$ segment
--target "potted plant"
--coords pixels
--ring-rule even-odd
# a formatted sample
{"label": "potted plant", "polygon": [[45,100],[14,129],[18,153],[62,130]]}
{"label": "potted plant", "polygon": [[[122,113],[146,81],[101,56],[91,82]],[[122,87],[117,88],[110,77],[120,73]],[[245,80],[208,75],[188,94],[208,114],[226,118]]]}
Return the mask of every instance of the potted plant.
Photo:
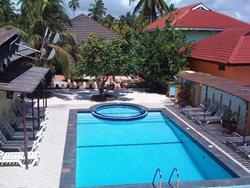
{"label": "potted plant", "polygon": [[179,93],[178,94],[178,103],[180,108],[183,108],[188,105],[188,104],[190,100],[190,87],[191,89],[190,83],[185,83],[181,88]]}
{"label": "potted plant", "polygon": [[228,109],[225,114],[225,115],[222,120],[222,126],[226,128],[227,128],[229,134],[231,134],[236,131],[237,126],[238,124],[239,114],[236,112],[231,111],[233,110]]}

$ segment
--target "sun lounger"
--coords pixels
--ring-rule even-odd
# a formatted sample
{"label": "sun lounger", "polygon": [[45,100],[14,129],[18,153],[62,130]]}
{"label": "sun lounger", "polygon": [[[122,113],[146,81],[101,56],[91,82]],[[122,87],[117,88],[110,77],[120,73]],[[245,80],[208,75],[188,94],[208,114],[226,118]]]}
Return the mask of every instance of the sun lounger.
{"label": "sun lounger", "polygon": [[32,103],[32,101],[26,101],[22,99],[19,97],[18,96],[15,100],[15,103],[20,105],[21,103],[21,107],[22,106],[26,109],[28,109],[32,107],[33,105],[34,107],[35,102]]}
{"label": "sun lounger", "polygon": [[193,117],[193,119],[197,121],[197,122],[201,124],[203,123],[208,124],[221,122],[221,120],[225,112],[228,107],[224,105],[222,105],[215,114],[216,115],[211,116],[207,115],[206,117],[205,115],[205,120],[203,115],[198,115]]}
{"label": "sun lounger", "polygon": [[[25,159],[24,152],[4,152],[0,150],[0,165],[3,166],[14,166],[18,165],[22,167],[25,167]],[[28,166],[30,167],[34,166],[38,164],[40,159],[39,157],[39,153],[37,152],[27,152],[28,162]]]}
{"label": "sun lounger", "polygon": [[[10,151],[23,151],[24,149],[24,141],[20,140],[7,140],[5,136],[3,135],[1,131],[0,132],[0,148],[1,150]],[[37,145],[38,142],[36,141],[28,141],[27,144],[27,150],[30,151],[35,151],[38,146]]]}
{"label": "sun lounger", "polygon": [[231,136],[233,137],[228,137],[226,141],[226,144],[231,148],[236,151],[238,151],[238,147],[243,145],[244,144],[250,144],[250,136],[245,136],[245,140],[244,141],[244,137],[240,136]]}
{"label": "sun lounger", "polygon": [[197,116],[201,116],[205,114],[205,116],[211,115],[215,114],[216,111],[218,106],[218,102],[216,101],[214,101],[205,112],[204,110],[199,111],[195,111],[187,112],[187,115],[192,119],[193,119]]}
{"label": "sun lounger", "polygon": [[[240,136],[234,136],[232,137],[228,137],[227,139],[227,143],[230,143],[228,144],[233,143],[240,144],[244,142],[244,137]],[[250,136],[245,136],[245,142],[249,142],[250,144]]]}
{"label": "sun lounger", "polygon": [[[18,131],[16,132],[12,127],[8,121],[6,119],[0,118],[0,123],[2,127],[3,132],[5,132],[8,136],[9,138],[14,140],[17,139],[24,139],[24,132],[22,131]],[[34,133],[33,132],[28,132],[27,130],[26,135],[29,139],[33,139],[36,140],[41,141],[43,137],[42,131],[34,131]],[[34,138],[33,135],[33,133],[34,134]]]}
{"label": "sun lounger", "polygon": [[[8,119],[13,128],[17,130],[19,129],[23,129],[23,122],[22,117],[18,117],[13,111],[10,111],[9,114]],[[33,128],[32,121],[27,121],[24,123],[26,123],[25,125],[28,130],[33,130]],[[46,121],[42,121],[40,124],[40,130],[45,130],[47,125]],[[34,121],[35,124],[34,125],[35,130],[38,130],[37,121]]]}
{"label": "sun lounger", "polygon": [[[34,118],[37,119],[38,117],[38,113],[37,109],[38,107],[35,107],[34,108],[34,116],[32,116],[32,110],[31,108],[27,109],[26,114],[26,119],[30,119]],[[48,110],[48,108],[44,108],[40,107],[39,106],[40,110],[40,113],[39,111],[40,117],[41,118],[45,119],[43,120],[48,120],[49,115]]]}
{"label": "sun lounger", "polygon": [[180,111],[184,113],[185,114],[192,111],[203,111],[205,107],[205,106],[209,106],[210,102],[210,99],[208,99],[202,103],[199,107],[194,107],[188,106],[184,108],[180,108]]}
{"label": "sun lounger", "polygon": [[239,153],[244,157],[248,159],[250,159],[250,145],[245,145],[243,146],[238,146],[237,149],[238,154]]}
{"label": "sun lounger", "polygon": [[[30,120],[34,118],[34,119],[38,119],[38,116],[37,107],[34,107],[34,113],[32,117],[32,105],[27,105],[26,102],[22,102],[20,98],[17,98],[15,101],[16,106],[19,111],[25,114],[26,118],[26,119]],[[39,117],[44,119],[47,120],[48,118],[48,112],[47,108],[38,107],[40,108]]]}

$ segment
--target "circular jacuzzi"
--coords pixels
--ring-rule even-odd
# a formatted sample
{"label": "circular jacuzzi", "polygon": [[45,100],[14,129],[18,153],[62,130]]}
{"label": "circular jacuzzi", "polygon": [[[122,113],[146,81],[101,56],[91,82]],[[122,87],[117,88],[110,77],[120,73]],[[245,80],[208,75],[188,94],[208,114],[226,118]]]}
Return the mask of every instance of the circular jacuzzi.
{"label": "circular jacuzzi", "polygon": [[140,107],[141,106],[130,104],[105,104],[95,108],[92,112],[93,115],[98,118],[109,120],[134,120],[138,119],[143,118],[147,115],[147,111]]}

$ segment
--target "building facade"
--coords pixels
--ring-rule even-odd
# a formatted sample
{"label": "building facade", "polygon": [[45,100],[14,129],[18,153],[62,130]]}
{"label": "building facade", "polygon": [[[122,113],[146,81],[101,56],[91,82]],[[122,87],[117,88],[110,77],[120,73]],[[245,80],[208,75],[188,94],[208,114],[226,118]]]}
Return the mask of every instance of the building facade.
{"label": "building facade", "polygon": [[210,9],[200,2],[195,4],[189,5],[178,9],[169,15],[164,16],[152,23],[148,25],[148,30],[154,30],[158,28],[162,29],[166,29],[166,21],[169,20],[171,21],[171,25],[177,29],[182,30],[186,35],[187,42],[193,42],[208,38],[221,32],[228,28],[241,27],[249,26],[247,25],[249,24],[244,22],[217,12]]}
{"label": "building facade", "polygon": [[244,84],[250,84],[250,27],[244,27],[242,28],[235,28],[227,29],[223,32],[217,35],[193,44],[192,50],[188,61],[190,69],[197,72],[202,72],[207,73]]}

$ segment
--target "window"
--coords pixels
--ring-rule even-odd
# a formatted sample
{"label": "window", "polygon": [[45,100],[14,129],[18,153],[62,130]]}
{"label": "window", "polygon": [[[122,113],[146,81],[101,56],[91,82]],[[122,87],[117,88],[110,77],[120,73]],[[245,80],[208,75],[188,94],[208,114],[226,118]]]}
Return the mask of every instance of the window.
{"label": "window", "polygon": [[196,7],[192,8],[192,10],[205,11],[211,10],[202,4],[200,4],[198,5]]}
{"label": "window", "polygon": [[14,92],[8,91],[6,93],[6,98],[9,99],[13,99],[13,96]]}
{"label": "window", "polygon": [[205,11],[207,10],[202,7],[199,7],[194,10]]}
{"label": "window", "polygon": [[218,68],[219,70],[224,71],[225,71],[225,65],[221,64],[220,64]]}

